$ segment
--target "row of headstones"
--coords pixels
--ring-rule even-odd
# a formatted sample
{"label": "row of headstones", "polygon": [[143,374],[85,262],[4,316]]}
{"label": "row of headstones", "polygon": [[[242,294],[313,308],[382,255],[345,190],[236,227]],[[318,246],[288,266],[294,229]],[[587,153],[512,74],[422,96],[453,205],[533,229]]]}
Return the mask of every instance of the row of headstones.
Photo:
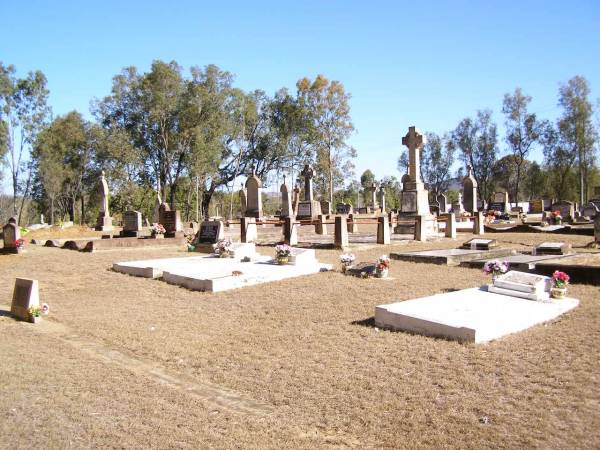
{"label": "row of headstones", "polygon": [[[171,236],[178,232],[183,231],[180,212],[179,210],[170,210],[169,206],[165,203],[162,203],[158,212],[158,223],[164,226],[166,236]],[[137,211],[125,211],[123,214],[123,228],[121,234],[124,237],[138,237],[143,229],[141,212]]]}

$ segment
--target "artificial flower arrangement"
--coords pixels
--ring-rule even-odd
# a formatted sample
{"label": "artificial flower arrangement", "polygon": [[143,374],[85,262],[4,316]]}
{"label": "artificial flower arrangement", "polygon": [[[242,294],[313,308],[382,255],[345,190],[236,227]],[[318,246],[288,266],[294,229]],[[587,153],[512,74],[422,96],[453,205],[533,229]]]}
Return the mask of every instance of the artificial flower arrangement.
{"label": "artificial flower arrangement", "polygon": [[375,276],[379,278],[383,278],[387,277],[390,265],[390,260],[388,256],[387,255],[383,255],[379,257],[377,261],[376,266]]}
{"label": "artificial flower arrangement", "polygon": [[276,255],[277,262],[281,265],[286,265],[289,261],[289,256],[291,255],[292,249],[293,248],[286,244],[280,244],[275,247]]}
{"label": "artificial flower arrangement", "polygon": [[25,240],[22,238],[18,238],[20,239],[15,240],[15,247],[18,249],[23,249],[25,246]]}
{"label": "artificial flower arrangement", "polygon": [[569,283],[570,279],[569,275],[564,272],[558,270],[553,273],[552,278],[552,285],[551,294],[553,298],[564,298],[567,290],[567,286]]}
{"label": "artificial flower arrangement", "polygon": [[342,265],[342,272],[346,272],[347,268],[351,267],[352,264],[355,260],[355,255],[351,253],[348,253],[340,255],[340,261]]}
{"label": "artificial flower arrangement", "polygon": [[509,269],[509,263],[505,261],[493,260],[488,261],[484,264],[483,271],[485,274],[490,275],[490,274],[495,278],[500,275],[506,273]]}
{"label": "artificial flower arrangement", "polygon": [[151,227],[150,229],[153,236],[157,235],[161,235],[165,234],[166,231],[163,225],[159,223],[154,223]]}
{"label": "artificial flower arrangement", "polygon": [[215,255],[216,253],[219,257],[224,258],[233,257],[233,254],[232,243],[231,239],[227,238],[228,239],[223,239],[217,242],[215,249]]}
{"label": "artificial flower arrangement", "polygon": [[552,219],[555,224],[561,224],[562,220],[562,217],[560,211],[557,210],[552,212]]}
{"label": "artificial flower arrangement", "polygon": [[43,303],[39,306],[33,306],[28,309],[28,312],[30,317],[30,321],[34,323],[35,323],[40,320],[41,316],[44,315],[48,315],[49,313],[49,306],[47,303]]}

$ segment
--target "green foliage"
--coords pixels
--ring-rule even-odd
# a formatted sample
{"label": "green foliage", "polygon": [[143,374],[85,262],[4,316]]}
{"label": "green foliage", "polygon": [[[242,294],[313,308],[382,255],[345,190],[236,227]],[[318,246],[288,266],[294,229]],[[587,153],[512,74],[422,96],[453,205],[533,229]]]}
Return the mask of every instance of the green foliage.
{"label": "green foliage", "polygon": [[455,143],[446,135],[439,137],[436,133],[426,133],[427,141],[422,150],[421,163],[421,172],[423,180],[432,194],[441,193],[447,189],[451,178],[451,170],[454,163]]}

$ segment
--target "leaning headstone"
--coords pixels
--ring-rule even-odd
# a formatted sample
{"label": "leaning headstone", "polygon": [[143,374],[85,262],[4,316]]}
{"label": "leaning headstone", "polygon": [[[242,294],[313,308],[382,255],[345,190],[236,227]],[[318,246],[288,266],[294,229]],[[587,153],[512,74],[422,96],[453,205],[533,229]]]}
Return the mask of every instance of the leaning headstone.
{"label": "leaning headstone", "polygon": [[476,250],[489,250],[498,246],[497,240],[493,239],[488,239],[474,238],[462,244],[461,248],[465,249]]}
{"label": "leaning headstone", "polygon": [[246,187],[247,201],[246,211],[244,216],[247,217],[261,218],[263,214],[262,201],[262,183],[253,169],[252,174],[247,180],[245,186]]}
{"label": "leaning headstone", "polygon": [[126,237],[138,237],[142,229],[142,214],[137,211],[125,211],[123,214],[123,228],[121,232],[121,236]]}
{"label": "leaning headstone", "polygon": [[113,229],[112,217],[110,216],[109,205],[109,192],[107,182],[105,176],[105,172],[101,171],[101,177],[99,183],[100,205],[100,210],[98,218],[96,227],[96,231],[112,231]]}
{"label": "leaning headstone", "polygon": [[478,211],[477,206],[477,182],[473,174],[473,167],[469,164],[467,167],[468,173],[463,179],[463,200],[464,208],[467,212],[474,213]]}
{"label": "leaning headstone", "polygon": [[572,253],[572,245],[568,243],[560,242],[543,242],[533,248],[532,255],[566,255]]}
{"label": "leaning headstone", "polygon": [[19,248],[17,244],[17,240],[21,239],[20,232],[20,227],[16,224],[16,220],[12,217],[7,224],[3,228],[3,241],[4,245],[3,252],[6,253],[19,253]]}
{"label": "leaning headstone", "polygon": [[29,308],[34,307],[39,307],[39,285],[37,280],[21,278],[16,278],[14,288],[11,307],[11,314],[19,319],[28,321],[31,320],[29,312]]}

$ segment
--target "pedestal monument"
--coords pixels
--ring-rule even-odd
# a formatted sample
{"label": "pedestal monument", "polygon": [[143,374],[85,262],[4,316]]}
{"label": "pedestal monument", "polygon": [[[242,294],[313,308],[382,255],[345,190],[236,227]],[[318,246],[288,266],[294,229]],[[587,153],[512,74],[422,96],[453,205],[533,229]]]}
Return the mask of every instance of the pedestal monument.
{"label": "pedestal monument", "polygon": [[314,169],[307,163],[301,173],[304,179],[304,200],[299,202],[298,206],[297,215],[297,219],[316,219],[321,213],[321,206],[319,202],[314,199],[312,179],[314,177],[315,173]]}
{"label": "pedestal monument", "polygon": [[102,171],[99,185],[100,203],[100,210],[95,231],[113,231],[114,229],[112,219],[110,215],[109,208],[109,192],[107,182],[105,177],[105,173],[106,172]]}

